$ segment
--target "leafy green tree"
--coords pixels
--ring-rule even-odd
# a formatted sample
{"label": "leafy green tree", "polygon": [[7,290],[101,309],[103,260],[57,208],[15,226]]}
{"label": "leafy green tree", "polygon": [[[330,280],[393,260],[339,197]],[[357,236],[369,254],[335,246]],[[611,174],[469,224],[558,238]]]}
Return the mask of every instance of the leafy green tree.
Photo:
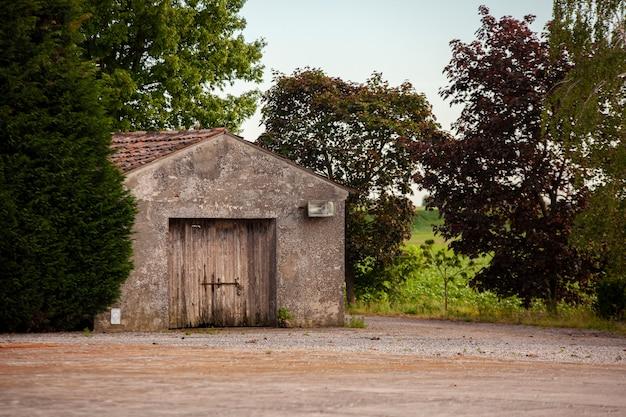
{"label": "leafy green tree", "polygon": [[110,140],[109,123],[100,102],[101,90],[95,79],[96,66],[82,59],[82,51],[76,45],[83,40],[78,28],[85,17],[77,0],[23,1],[3,3],[0,13],[3,23],[0,27],[0,168],[0,331],[71,329],[84,326],[118,296],[120,286],[131,269],[131,228],[134,215],[134,202],[122,185],[123,176],[108,160]]}
{"label": "leafy green tree", "polygon": [[553,20],[549,27],[550,44],[553,60],[566,56],[573,66],[549,96],[544,114],[544,127],[550,131],[560,130],[572,151],[572,159],[581,167],[578,181],[587,183],[592,190],[586,209],[578,215],[572,241],[581,248],[589,248],[603,255],[604,268],[609,275],[626,279],[626,138],[626,2],[622,0],[555,0]]}
{"label": "leafy green tree", "polygon": [[[379,274],[399,253],[402,242],[409,236],[414,212],[412,204],[407,198],[417,166],[410,152],[410,144],[422,140],[438,131],[427,100],[408,83],[393,88],[376,73],[364,84],[353,83],[329,76],[317,69],[296,70],[291,76],[276,74],[273,87],[264,95],[262,113],[266,131],[259,139],[260,144],[305,166],[324,176],[354,189],[348,201],[346,224],[347,230],[347,245],[346,252],[348,297],[351,302],[354,296],[353,279],[361,289],[379,286],[383,281]],[[368,274],[362,274],[357,266],[364,261],[368,261]]]}
{"label": "leafy green tree", "polygon": [[250,91],[238,96],[220,94],[220,90],[238,80],[257,82],[262,78],[261,51],[264,43],[261,39],[247,43],[241,33],[247,22],[237,14],[246,0],[147,1],[91,0],[86,2],[91,16],[82,26],[86,36],[83,46],[87,58],[95,61],[100,69],[100,74],[107,86],[107,112],[114,117],[114,130],[141,130],[223,126],[236,132],[243,121],[254,113],[258,96],[257,91]]}
{"label": "leafy green tree", "polygon": [[425,165],[420,184],[431,192],[428,204],[439,209],[445,223],[437,228],[455,252],[474,258],[487,254],[493,254],[490,264],[475,276],[472,283],[481,289],[494,291],[503,296],[518,295],[528,304],[535,297],[543,298],[554,311],[558,301],[576,295],[568,290],[571,283],[586,283],[591,277],[591,264],[587,255],[568,244],[574,219],[585,203],[586,188],[576,183],[576,165],[571,161],[569,147],[560,132],[542,131],[541,124],[544,101],[549,93],[562,79],[569,66],[566,60],[550,61],[548,43],[530,30],[533,15],[518,20],[508,16],[496,20],[483,5],[480,9],[482,25],[474,42],[451,41],[453,59],[444,70],[451,82],[442,92],[443,96],[464,107],[455,125],[457,137],[444,137],[416,149],[416,157]]}

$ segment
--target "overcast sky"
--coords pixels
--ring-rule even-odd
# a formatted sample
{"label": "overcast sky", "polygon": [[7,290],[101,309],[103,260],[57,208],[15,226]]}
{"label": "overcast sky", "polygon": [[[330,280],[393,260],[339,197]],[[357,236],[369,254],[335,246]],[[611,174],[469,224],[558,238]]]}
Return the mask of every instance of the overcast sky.
{"label": "overcast sky", "polygon": [[[486,4],[494,16],[510,15],[520,18],[530,13],[538,17],[532,28],[541,32],[551,15],[552,0],[276,0],[248,0],[240,14],[248,21],[244,35],[248,40],[264,38],[267,43],[262,60],[265,67],[264,82],[257,87],[263,91],[270,87],[274,70],[287,74],[306,66],[320,68],[330,75],[357,82],[364,82],[373,71],[382,72],[384,78],[394,86],[408,80],[418,91],[424,93],[433,107],[433,112],[444,129],[448,129],[459,113],[459,108],[452,108],[438,96],[438,90],[447,84],[441,71],[451,58],[449,43],[453,38],[468,42],[473,40],[480,24],[478,12],[479,5]],[[255,116],[243,124],[241,135],[248,140],[255,140],[264,129],[259,124],[260,116],[258,110]],[[241,83],[230,90],[235,93],[254,87]]]}

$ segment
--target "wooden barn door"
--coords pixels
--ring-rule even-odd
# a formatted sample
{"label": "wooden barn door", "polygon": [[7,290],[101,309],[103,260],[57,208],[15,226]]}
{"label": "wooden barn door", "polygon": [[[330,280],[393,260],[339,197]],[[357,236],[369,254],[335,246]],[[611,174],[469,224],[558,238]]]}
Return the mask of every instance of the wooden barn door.
{"label": "wooden barn door", "polygon": [[170,219],[169,230],[169,315],[171,328],[210,326],[254,326],[275,324],[275,229],[273,220],[175,219]]}

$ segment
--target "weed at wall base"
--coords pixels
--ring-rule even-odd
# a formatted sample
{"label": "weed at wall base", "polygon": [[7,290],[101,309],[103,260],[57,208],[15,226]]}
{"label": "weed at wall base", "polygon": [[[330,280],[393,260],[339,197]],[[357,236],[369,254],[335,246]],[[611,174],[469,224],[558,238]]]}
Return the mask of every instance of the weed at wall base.
{"label": "weed at wall base", "polygon": [[289,327],[290,325],[290,321],[293,317],[291,313],[287,308],[282,307],[278,309],[277,314],[277,323],[279,327]]}
{"label": "weed at wall base", "polygon": [[353,328],[366,328],[367,326],[365,322],[363,317],[351,316],[349,321],[346,323],[346,327]]}

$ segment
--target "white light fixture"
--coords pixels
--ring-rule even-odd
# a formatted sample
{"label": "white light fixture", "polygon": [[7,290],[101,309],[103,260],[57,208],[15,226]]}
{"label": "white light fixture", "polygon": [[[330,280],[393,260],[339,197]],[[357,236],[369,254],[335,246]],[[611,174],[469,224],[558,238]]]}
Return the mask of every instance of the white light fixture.
{"label": "white light fixture", "polygon": [[331,217],[335,215],[335,210],[334,203],[331,201],[315,200],[308,201],[308,217]]}

